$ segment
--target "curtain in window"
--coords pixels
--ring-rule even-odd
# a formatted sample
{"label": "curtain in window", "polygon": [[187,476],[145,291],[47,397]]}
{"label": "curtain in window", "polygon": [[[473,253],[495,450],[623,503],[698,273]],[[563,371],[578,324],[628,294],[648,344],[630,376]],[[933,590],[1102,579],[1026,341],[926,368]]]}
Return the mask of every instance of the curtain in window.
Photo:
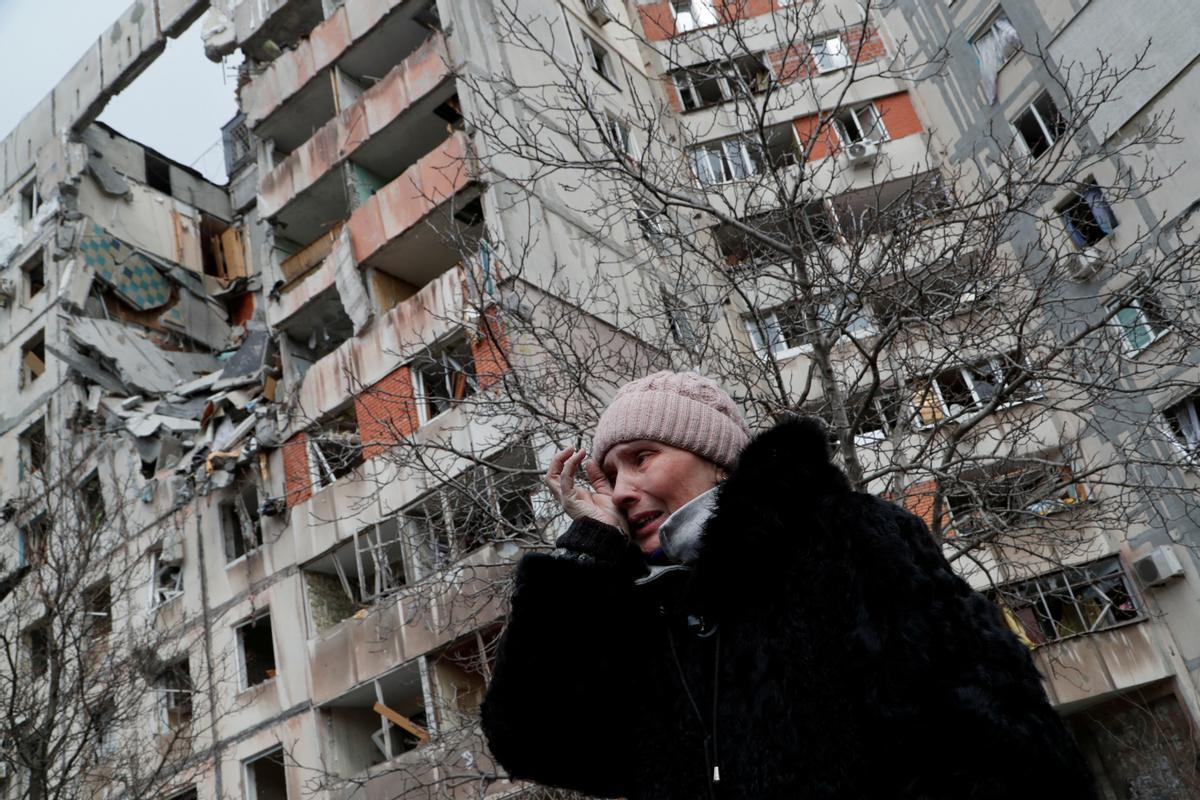
{"label": "curtain in window", "polygon": [[1019,38],[1015,29],[1006,16],[999,16],[987,33],[975,42],[981,69],[981,81],[987,103],[994,104],[996,100],[996,89],[998,73],[1005,62],[1019,47]]}
{"label": "curtain in window", "polygon": [[1099,187],[1093,186],[1084,191],[1083,196],[1089,207],[1098,225],[1106,236],[1111,234],[1117,225],[1117,220]]}

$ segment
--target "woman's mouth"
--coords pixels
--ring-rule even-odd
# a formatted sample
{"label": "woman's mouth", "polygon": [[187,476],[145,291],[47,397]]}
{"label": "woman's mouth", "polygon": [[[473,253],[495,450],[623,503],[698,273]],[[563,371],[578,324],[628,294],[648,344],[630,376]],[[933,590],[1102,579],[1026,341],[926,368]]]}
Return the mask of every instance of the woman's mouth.
{"label": "woman's mouth", "polygon": [[630,528],[631,532],[635,538],[642,539],[657,531],[662,522],[666,519],[666,515],[661,511],[648,511],[632,515],[629,520]]}

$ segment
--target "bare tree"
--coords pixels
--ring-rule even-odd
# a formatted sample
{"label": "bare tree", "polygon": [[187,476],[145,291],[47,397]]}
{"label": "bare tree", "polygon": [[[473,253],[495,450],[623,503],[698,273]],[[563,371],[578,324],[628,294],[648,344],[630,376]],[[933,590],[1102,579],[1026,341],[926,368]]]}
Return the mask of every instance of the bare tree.
{"label": "bare tree", "polygon": [[[760,427],[795,411],[825,418],[836,455],[855,487],[885,495],[921,514],[956,566],[981,586],[1007,587],[996,595],[1033,645],[1120,622],[1132,607],[1128,586],[1095,576],[1107,599],[1071,621],[1032,601],[1022,580],[1058,567],[1071,571],[1105,531],[1125,531],[1196,513],[1194,491],[1178,470],[1200,442],[1188,364],[1195,341],[1196,248],[1188,231],[1138,219],[1130,212],[1167,180],[1146,152],[1182,145],[1168,118],[1154,117],[1130,132],[1099,142],[1090,126],[1100,108],[1153,59],[1147,51],[1128,64],[1070,65],[1017,41],[1047,78],[1033,129],[992,130],[977,159],[955,163],[944,157],[937,131],[921,129],[910,101],[896,97],[942,75],[944,48],[914,52],[885,33],[886,2],[868,2],[830,31],[830,5],[799,2],[753,17],[742,3],[726,3],[721,25],[699,26],[686,37],[657,35],[654,18],[607,22],[605,45],[568,20],[555,4],[496,0],[490,29],[518,60],[456,64],[466,131],[476,148],[470,166],[487,187],[485,223],[440,231],[462,251],[463,311],[452,319],[460,340],[396,352],[418,375],[416,390],[354,385],[387,408],[366,435],[361,414],[355,447],[373,449],[381,483],[403,474],[443,487],[405,510],[395,539],[411,557],[446,566],[488,542],[505,559],[522,547],[548,545],[562,522],[535,487],[540,465],[555,448],[586,441],[616,385],[656,369],[700,368],[728,386]],[[453,581],[422,583],[429,604],[461,609],[440,623],[464,631],[494,618],[505,575],[483,561],[457,567]],[[501,777],[474,761],[441,772],[400,764],[430,793],[476,781],[485,789]],[[863,102],[893,85],[892,104]],[[479,736],[469,715],[456,724],[467,738]]]}
{"label": "bare tree", "polygon": [[68,800],[99,797],[162,798],[188,787],[200,772],[212,769],[211,750],[217,719],[213,689],[226,673],[206,647],[202,620],[190,617],[176,599],[182,595],[181,551],[187,520],[182,511],[147,527],[133,481],[121,481],[120,449],[87,422],[85,412],[57,434],[27,434],[22,455],[23,491],[4,506],[7,523],[16,527],[19,550],[15,563],[6,563],[0,595],[5,623],[0,630],[0,762],[4,797],[34,800]]}

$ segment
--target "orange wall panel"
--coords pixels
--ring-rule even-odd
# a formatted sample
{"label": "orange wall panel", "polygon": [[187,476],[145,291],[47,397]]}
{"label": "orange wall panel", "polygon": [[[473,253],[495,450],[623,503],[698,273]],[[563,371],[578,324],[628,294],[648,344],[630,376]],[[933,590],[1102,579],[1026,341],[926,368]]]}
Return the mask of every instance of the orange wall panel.
{"label": "orange wall panel", "polygon": [[286,500],[288,506],[298,505],[312,496],[312,485],[307,452],[307,435],[303,432],[299,432],[287,440],[283,446],[283,458]]}
{"label": "orange wall panel", "polygon": [[410,366],[401,366],[355,397],[356,418],[363,447],[364,458],[371,458],[386,450],[417,430],[419,422]]}

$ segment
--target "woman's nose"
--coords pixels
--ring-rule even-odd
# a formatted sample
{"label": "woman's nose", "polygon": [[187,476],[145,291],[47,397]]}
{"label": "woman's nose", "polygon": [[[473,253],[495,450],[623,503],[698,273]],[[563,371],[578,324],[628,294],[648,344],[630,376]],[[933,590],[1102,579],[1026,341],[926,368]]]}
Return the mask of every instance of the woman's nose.
{"label": "woman's nose", "polygon": [[618,473],[614,486],[612,498],[615,505],[619,508],[624,509],[633,505],[636,501],[638,497],[638,492],[634,482]]}

